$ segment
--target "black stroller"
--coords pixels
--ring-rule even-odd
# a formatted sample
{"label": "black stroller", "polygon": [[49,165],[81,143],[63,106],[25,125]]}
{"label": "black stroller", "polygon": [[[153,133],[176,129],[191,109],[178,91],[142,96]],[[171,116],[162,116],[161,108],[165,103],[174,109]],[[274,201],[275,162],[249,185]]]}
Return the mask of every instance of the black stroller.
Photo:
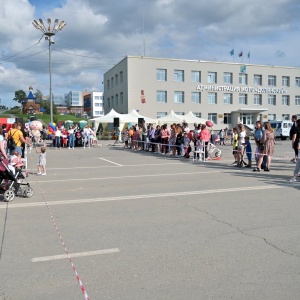
{"label": "black stroller", "polygon": [[[15,174],[9,169],[7,160],[1,156],[0,159],[0,194],[3,194],[4,198],[4,201],[9,202],[13,200],[15,196],[30,198],[33,194],[33,190],[28,182],[26,182],[26,175],[24,175],[21,169],[15,167]],[[21,188],[24,186],[26,188]]]}
{"label": "black stroller", "polygon": [[76,132],[75,137],[75,146],[78,147],[82,147],[84,142],[82,136],[80,132],[78,132],[80,131]]}

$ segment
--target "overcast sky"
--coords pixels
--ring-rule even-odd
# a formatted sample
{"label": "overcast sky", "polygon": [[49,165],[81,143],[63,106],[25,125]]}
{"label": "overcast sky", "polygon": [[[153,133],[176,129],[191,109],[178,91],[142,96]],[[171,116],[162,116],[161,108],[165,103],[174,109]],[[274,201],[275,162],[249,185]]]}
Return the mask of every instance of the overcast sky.
{"label": "overcast sky", "polygon": [[120,1],[112,0],[0,0],[0,97],[3,104],[15,106],[16,102],[12,101],[16,90],[22,89],[27,93],[30,85],[39,90],[45,95],[49,95],[49,61],[48,42],[41,38],[43,33],[33,27],[32,21],[39,18],[64,20],[67,25],[54,36],[55,44],[52,48],[52,70],[53,94],[62,95],[72,90],[103,91],[103,74],[126,55],[143,55],[157,57],[233,62],[229,52],[233,49],[235,62],[242,62],[237,53],[243,51],[243,63],[249,63],[247,55],[250,50],[250,63],[259,64],[300,67],[299,55],[300,41],[299,37],[300,27],[300,0],[254,0],[250,1],[240,0],[124,0]]}

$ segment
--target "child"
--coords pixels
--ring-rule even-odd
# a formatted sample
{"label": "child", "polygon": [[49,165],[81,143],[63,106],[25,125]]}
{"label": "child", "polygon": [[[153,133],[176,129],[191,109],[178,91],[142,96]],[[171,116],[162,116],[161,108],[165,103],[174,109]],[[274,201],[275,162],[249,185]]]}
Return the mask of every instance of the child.
{"label": "child", "polygon": [[15,168],[20,168],[25,165],[24,164],[22,160],[21,155],[18,151],[14,151],[12,156],[10,158],[10,162],[8,166],[9,168],[13,173],[15,176]]}
{"label": "child", "polygon": [[245,167],[250,168],[251,168],[252,164],[252,150],[250,142],[250,139],[247,135],[245,138],[245,143],[243,144],[245,147],[245,149],[248,161],[248,165]]}
{"label": "child", "polygon": [[191,157],[189,155],[190,151],[188,150],[192,149],[190,147],[190,140],[187,133],[188,132],[184,132],[184,137],[183,141],[184,147],[185,157],[187,158]]}
{"label": "child", "polygon": [[199,151],[199,153],[194,153],[194,159],[204,160],[203,159],[205,158],[204,155],[205,152],[204,151],[205,144],[203,140],[200,140],[200,136],[199,133],[196,137],[196,141],[195,143],[196,147],[196,151]]}
{"label": "child", "polygon": [[233,128],[233,150],[232,154],[233,154],[235,160],[233,164],[233,165],[238,164],[238,136],[237,129],[235,128]]}
{"label": "child", "polygon": [[[46,175],[46,148],[45,146],[41,147],[41,149],[40,153],[36,147],[36,153],[39,154],[38,168],[38,172],[37,175]],[[41,173],[41,171],[42,169],[43,173]]]}

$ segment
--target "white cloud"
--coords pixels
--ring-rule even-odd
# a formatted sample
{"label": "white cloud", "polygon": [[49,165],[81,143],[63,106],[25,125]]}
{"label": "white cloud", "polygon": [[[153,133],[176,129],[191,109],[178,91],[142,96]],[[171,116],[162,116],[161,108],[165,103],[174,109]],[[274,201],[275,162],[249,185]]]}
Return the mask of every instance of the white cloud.
{"label": "white cloud", "polygon": [[[300,4],[298,0],[265,0],[263,4],[260,0],[244,1],[238,0],[182,1],[167,0],[139,1],[125,0],[117,2],[109,0],[72,0],[51,2],[54,7],[49,7],[50,1],[41,15],[35,16],[36,12],[41,13],[44,4],[34,1],[37,9],[26,0],[0,0],[0,50],[0,98],[8,100],[13,98],[15,90],[26,89],[30,84],[47,94],[49,90],[48,44],[43,38],[38,45],[34,46],[43,35],[31,25],[33,19],[41,17],[45,20],[49,18],[63,20],[67,23],[66,27],[54,37],[56,43],[53,47],[52,57],[53,67],[53,92],[57,94],[67,93],[71,89],[99,89],[102,85],[102,74],[126,55],[143,55],[145,42],[145,51],[147,56],[226,61],[232,61],[229,52],[234,48],[237,54],[241,49],[246,53],[251,50],[251,63],[293,66],[299,66],[297,54],[300,42],[295,38],[299,31],[299,20]],[[7,58],[26,49],[27,50],[12,58]]]}

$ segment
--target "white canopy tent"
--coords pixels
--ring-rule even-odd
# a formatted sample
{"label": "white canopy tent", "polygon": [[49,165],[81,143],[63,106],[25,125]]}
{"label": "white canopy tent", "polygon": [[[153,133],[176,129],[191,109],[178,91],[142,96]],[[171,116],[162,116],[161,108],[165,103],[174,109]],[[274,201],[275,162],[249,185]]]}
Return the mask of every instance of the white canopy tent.
{"label": "white canopy tent", "polygon": [[180,123],[180,125],[183,121],[183,120],[190,125],[192,125],[195,123],[200,124],[205,124],[206,120],[206,119],[196,117],[191,111],[188,114],[184,115],[179,115],[177,114],[172,110],[169,114],[165,116],[158,119],[157,120],[159,124],[165,124]]}

